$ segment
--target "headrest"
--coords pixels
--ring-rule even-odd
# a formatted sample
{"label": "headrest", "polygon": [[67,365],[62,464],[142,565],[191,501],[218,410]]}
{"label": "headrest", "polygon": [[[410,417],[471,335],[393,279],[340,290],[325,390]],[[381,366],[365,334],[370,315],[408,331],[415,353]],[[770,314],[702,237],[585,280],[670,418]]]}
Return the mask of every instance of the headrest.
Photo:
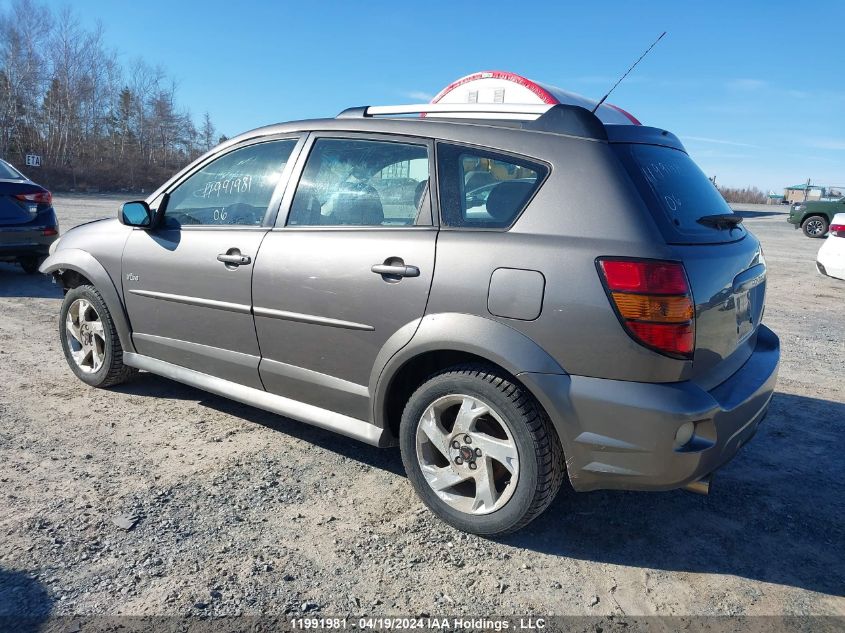
{"label": "headrest", "polygon": [[357,184],[337,193],[334,200],[331,216],[332,222],[341,225],[376,226],[382,225],[384,221],[383,208],[379,194],[372,186],[364,184]]}
{"label": "headrest", "polygon": [[489,184],[493,183],[497,180],[494,175],[488,171],[480,170],[466,172],[464,179],[465,187],[465,192],[471,192],[476,189]]}
{"label": "headrest", "polygon": [[535,186],[535,182],[523,181],[502,181],[492,189],[487,199],[486,206],[488,214],[497,220],[507,220],[516,215],[531,194]]}

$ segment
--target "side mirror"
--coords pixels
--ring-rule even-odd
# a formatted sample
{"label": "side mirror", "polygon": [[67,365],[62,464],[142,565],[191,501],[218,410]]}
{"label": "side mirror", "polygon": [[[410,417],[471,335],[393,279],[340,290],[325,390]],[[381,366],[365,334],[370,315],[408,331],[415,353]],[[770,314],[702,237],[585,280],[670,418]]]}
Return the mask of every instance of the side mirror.
{"label": "side mirror", "polygon": [[153,214],[147,203],[143,201],[133,201],[124,204],[118,216],[121,223],[128,226],[144,228],[151,228],[153,221]]}

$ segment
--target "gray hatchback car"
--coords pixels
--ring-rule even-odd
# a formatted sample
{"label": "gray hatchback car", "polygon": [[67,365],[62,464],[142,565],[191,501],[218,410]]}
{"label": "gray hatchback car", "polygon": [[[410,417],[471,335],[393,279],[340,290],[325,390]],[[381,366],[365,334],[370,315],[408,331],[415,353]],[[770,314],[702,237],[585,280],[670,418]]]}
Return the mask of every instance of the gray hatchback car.
{"label": "gray hatchback car", "polygon": [[67,362],[80,380],[97,387],[116,385],[141,369],[379,446],[399,445],[410,482],[427,506],[445,521],[465,531],[494,536],[521,528],[549,506],[566,477],[576,492],[603,489],[708,491],[710,476],[752,437],[768,409],[780,360],[778,338],[762,324],[767,269],[758,240],[745,229],[675,136],[665,130],[635,125],[605,125],[586,109],[568,105],[511,107],[496,105],[353,108],[333,119],[296,122],[262,128],[230,140],[181,171],[145,201],[125,204],[117,219],[94,222],[66,232],[40,270],[54,275],[65,291],[59,330]]}

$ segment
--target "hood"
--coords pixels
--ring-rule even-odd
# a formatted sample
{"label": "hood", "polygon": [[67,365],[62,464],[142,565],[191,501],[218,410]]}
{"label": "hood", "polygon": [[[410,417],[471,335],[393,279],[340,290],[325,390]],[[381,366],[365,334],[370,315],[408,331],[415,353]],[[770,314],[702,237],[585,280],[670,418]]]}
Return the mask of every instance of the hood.
{"label": "hood", "polygon": [[59,245],[56,250],[72,248],[87,251],[96,257],[97,253],[109,252],[109,254],[116,253],[119,257],[126,239],[133,229],[122,224],[115,218],[103,218],[84,223],[71,228],[62,234]]}

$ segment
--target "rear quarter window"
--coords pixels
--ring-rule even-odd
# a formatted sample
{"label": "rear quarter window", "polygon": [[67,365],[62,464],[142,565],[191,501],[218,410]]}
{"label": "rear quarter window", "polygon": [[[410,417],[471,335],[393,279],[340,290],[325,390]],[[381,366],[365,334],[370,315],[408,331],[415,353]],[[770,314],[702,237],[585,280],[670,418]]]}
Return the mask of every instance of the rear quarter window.
{"label": "rear quarter window", "polygon": [[747,231],[741,226],[730,229],[701,224],[698,219],[710,215],[733,214],[732,210],[715,186],[685,152],[668,147],[644,144],[620,143],[613,146],[665,237],[668,243],[714,243],[735,241],[742,238]]}
{"label": "rear quarter window", "polygon": [[547,175],[548,167],[540,163],[495,152],[443,143],[437,145],[438,174],[440,193],[441,220],[442,226],[462,228],[501,229],[509,227],[523,211]]}
{"label": "rear quarter window", "polygon": [[25,180],[26,178],[22,174],[6,163],[0,160],[0,179],[13,180]]}

